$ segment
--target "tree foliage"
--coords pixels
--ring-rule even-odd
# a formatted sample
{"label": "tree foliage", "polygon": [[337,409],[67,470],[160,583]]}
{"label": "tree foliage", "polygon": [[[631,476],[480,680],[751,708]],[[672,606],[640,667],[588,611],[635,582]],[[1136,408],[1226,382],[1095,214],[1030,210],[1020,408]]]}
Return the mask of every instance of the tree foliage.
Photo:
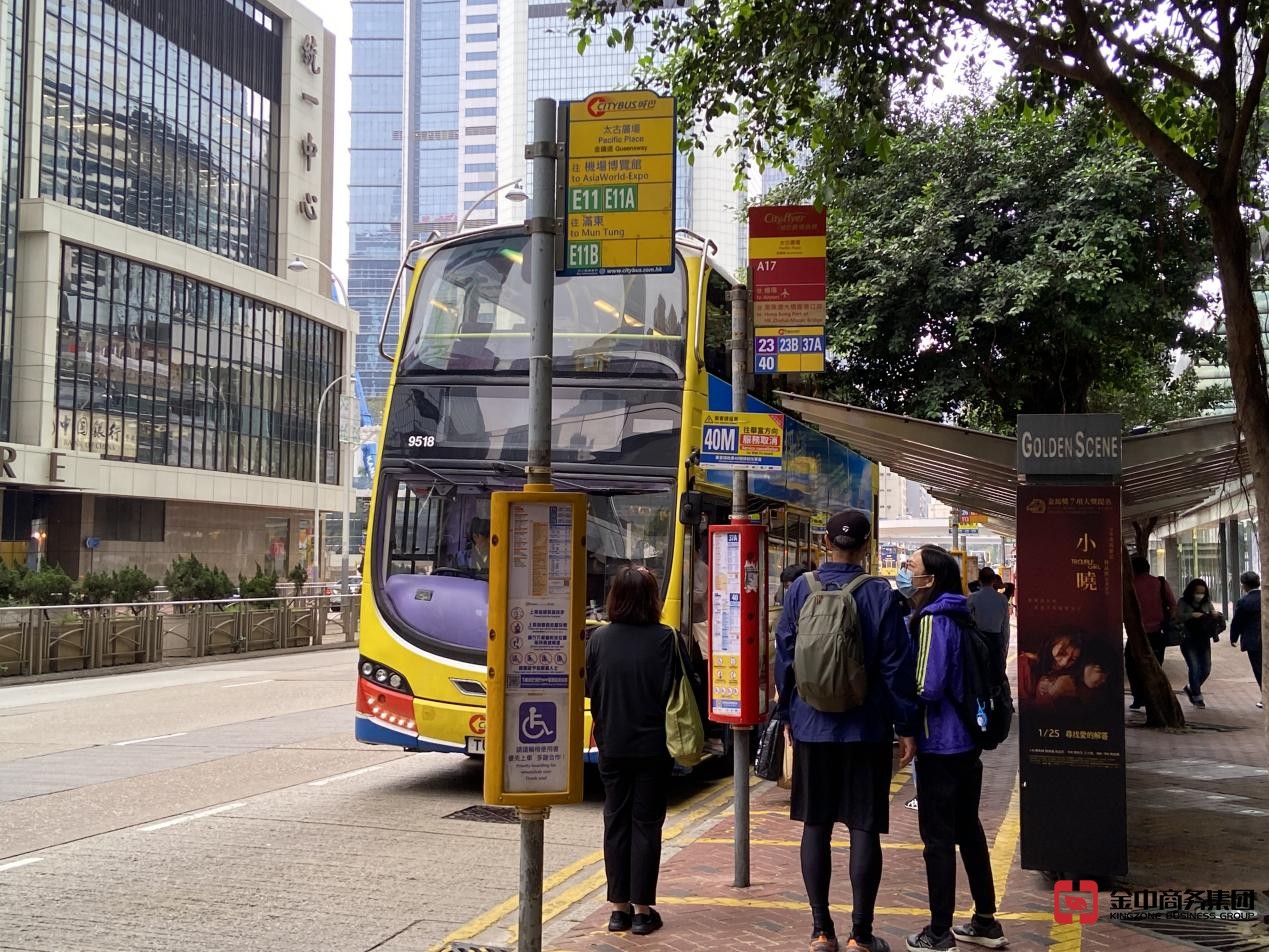
{"label": "tree foliage", "polygon": [[[993,103],[964,100],[904,120],[884,163],[858,155],[844,157],[830,200],[828,335],[838,360],[825,389],[848,402],[1011,433],[1018,412],[1087,412],[1095,397],[1101,409],[1123,409],[1127,426],[1152,421],[1166,400],[1176,348],[1193,358],[1215,356],[1218,338],[1187,323],[1187,315],[1207,305],[1198,287],[1211,271],[1211,248],[1206,223],[1179,186],[1136,145],[1095,137],[1099,119],[1086,103],[1060,117],[1016,117]],[[1208,401],[1193,387],[1184,390],[1187,401],[1201,408],[1226,396],[1218,390]],[[815,186],[802,176],[787,189],[794,196]],[[1146,413],[1146,394],[1157,398]]]}

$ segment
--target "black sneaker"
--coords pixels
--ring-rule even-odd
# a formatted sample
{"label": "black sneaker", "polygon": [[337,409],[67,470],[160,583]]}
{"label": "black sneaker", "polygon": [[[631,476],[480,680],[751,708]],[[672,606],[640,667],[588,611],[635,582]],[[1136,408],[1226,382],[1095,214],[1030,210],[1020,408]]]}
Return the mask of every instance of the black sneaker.
{"label": "black sneaker", "polygon": [[924,952],[924,950],[939,950],[939,952],[946,952],[957,948],[955,938],[950,930],[942,936],[936,936],[927,925],[920,933],[909,935],[906,939],[906,948],[911,952]]}
{"label": "black sneaker", "polygon": [[1201,709],[1205,709],[1206,705],[1202,695],[1200,694],[1191,694],[1191,700],[1195,707]]}
{"label": "black sneaker", "polygon": [[[1144,702],[1134,702],[1129,705],[1129,711],[1142,711],[1144,708]],[[953,930],[955,932],[955,926]]]}
{"label": "black sneaker", "polygon": [[642,936],[651,934],[663,926],[663,921],[656,909],[651,909],[648,914],[634,914],[632,920],[632,934]]}
{"label": "black sneaker", "polygon": [[608,931],[613,933],[629,931],[632,927],[632,921],[633,917],[631,912],[625,912],[617,910],[611,913],[608,925]]}
{"label": "black sneaker", "polygon": [[962,926],[953,926],[952,932],[957,942],[962,941],[995,949],[1005,948],[1008,944],[999,921],[995,919],[985,920],[975,917]]}

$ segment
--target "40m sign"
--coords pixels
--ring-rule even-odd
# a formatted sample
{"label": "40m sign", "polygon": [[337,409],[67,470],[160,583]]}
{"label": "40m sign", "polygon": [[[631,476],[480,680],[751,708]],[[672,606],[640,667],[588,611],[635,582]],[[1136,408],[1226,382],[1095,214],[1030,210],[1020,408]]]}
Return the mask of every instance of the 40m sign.
{"label": "40m sign", "polygon": [[772,413],[740,413],[706,412],[703,423],[700,457],[700,466],[705,469],[743,470],[766,472],[779,472],[782,468],[784,421],[784,415]]}

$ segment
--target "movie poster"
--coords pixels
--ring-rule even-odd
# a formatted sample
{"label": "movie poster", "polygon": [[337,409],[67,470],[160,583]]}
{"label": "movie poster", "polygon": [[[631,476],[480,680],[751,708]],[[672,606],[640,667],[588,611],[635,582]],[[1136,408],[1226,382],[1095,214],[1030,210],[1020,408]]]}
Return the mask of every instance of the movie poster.
{"label": "movie poster", "polygon": [[1017,593],[1019,749],[1021,785],[1021,843],[1023,868],[1086,874],[1119,874],[1127,871],[1121,549],[1119,487],[1110,485],[1090,486],[1025,485],[1019,488]]}

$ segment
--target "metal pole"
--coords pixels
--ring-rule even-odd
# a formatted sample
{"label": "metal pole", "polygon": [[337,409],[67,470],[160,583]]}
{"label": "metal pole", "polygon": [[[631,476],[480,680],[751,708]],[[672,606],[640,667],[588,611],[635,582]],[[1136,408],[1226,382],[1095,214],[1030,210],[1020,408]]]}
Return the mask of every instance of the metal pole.
{"label": "metal pole", "polygon": [[[529,390],[530,404],[526,476],[526,487],[551,488],[551,431],[552,353],[556,251],[556,185],[558,146],[556,101],[546,97],[534,100],[534,140],[525,151],[532,163],[533,179],[532,204],[528,221],[531,287]],[[540,952],[542,945],[542,910],[545,809],[520,809],[519,814],[521,836],[518,947],[519,952]]]}
{"label": "metal pole", "polygon": [[542,897],[544,838],[544,820],[549,814],[549,808],[530,809],[522,807],[519,811],[521,840],[519,889],[518,932],[517,952],[542,952]]}
{"label": "metal pole", "polygon": [[320,494],[321,472],[322,416],[323,406],[328,388],[319,399],[317,411],[314,465],[314,497],[312,539],[313,546],[314,582],[320,581],[321,573],[320,527]]}
{"label": "metal pole", "polygon": [[529,217],[531,292],[529,389],[530,409],[526,474],[528,485],[549,485],[551,480],[551,415],[552,353],[556,227],[556,164],[558,152],[556,137],[556,100],[543,97],[534,101],[534,133],[537,138],[526,151],[533,170],[532,203]]}
{"label": "metal pole", "polygon": [[314,563],[315,581],[320,580],[321,570],[320,494],[321,478],[322,417],[326,399],[335,386],[346,378],[341,375],[330,382],[320,396],[317,408],[314,466],[314,498],[313,521]]}
{"label": "metal pole", "polygon": [[350,594],[349,573],[350,525],[353,502],[353,471],[354,463],[353,444],[345,444],[341,447],[344,467],[343,481],[344,497],[342,527],[341,604],[342,621],[347,632],[352,601]]}
{"label": "metal pole", "polygon": [[[750,886],[750,837],[749,804],[750,728],[732,727],[735,828],[734,839],[734,886],[743,888]],[[747,404],[746,376],[749,341],[747,304],[748,290],[740,284],[728,293],[731,304],[732,332],[732,410],[737,413],[745,412]],[[735,524],[748,521],[748,471],[733,470],[731,522]]]}

